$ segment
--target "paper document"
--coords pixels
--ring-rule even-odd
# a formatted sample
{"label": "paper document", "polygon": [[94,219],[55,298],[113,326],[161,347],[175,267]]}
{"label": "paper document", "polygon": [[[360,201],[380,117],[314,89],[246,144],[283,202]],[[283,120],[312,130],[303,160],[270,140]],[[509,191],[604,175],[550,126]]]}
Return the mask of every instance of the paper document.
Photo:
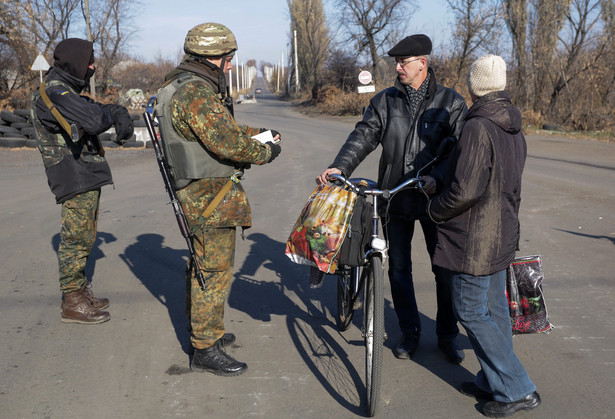
{"label": "paper document", "polygon": [[[251,137],[251,138],[256,139],[262,143],[273,142],[274,142],[272,132],[269,130],[263,132]],[[278,143],[278,140],[274,141]]]}

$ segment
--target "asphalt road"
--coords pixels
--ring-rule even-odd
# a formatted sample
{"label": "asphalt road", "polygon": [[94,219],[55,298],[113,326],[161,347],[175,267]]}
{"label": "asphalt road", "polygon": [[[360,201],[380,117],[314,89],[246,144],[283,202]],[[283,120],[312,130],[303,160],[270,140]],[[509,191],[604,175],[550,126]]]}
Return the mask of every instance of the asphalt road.
{"label": "asphalt road", "polygon": [[[226,312],[226,327],[239,337],[228,353],[250,365],[246,375],[228,378],[188,371],[189,344],[183,307],[184,292],[183,273],[187,252],[167,201],[152,149],[108,150],[116,186],[103,189],[97,243],[87,268],[97,295],[110,297],[111,321],[95,326],[60,323],[56,257],[60,211],[48,189],[39,153],[30,149],[0,149],[0,273],[0,418],[166,418],[173,417],[350,418],[364,416],[364,354],[357,323],[341,335],[335,328],[335,278],[326,276],[323,288],[308,289],[308,268],[292,264],[284,254],[285,241],[305,201],[314,188],[314,177],[329,164],[355,123],[355,118],[320,118],[307,116],[266,94],[257,96],[258,103],[235,106],[240,123],[276,129],[283,134],[283,152],[273,164],[252,168],[243,182],[252,203],[254,225],[237,244],[236,272]],[[544,292],[554,329],[550,334],[515,337],[515,350],[538,388],[544,404],[536,411],[517,413],[517,418],[613,418],[615,377],[615,336],[613,280],[615,269],[615,145],[527,133],[529,155],[523,184],[521,255],[542,254],[545,273]],[[467,358],[459,367],[448,364],[437,349],[435,334],[435,287],[420,234],[415,239],[415,281],[423,323],[423,339],[413,362],[396,360],[391,351],[400,337],[388,289],[385,307],[387,333],[380,417],[481,418],[476,401],[458,393],[457,386],[477,373],[478,364],[465,335],[460,340]],[[355,174],[372,177],[376,174],[377,156],[370,157]]]}

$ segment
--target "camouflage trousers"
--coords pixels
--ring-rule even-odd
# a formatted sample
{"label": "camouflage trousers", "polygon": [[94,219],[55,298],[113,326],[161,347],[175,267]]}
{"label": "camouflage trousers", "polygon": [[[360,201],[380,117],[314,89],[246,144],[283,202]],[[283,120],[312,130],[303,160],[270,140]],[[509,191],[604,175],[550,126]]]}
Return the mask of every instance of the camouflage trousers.
{"label": "camouflage trousers", "polygon": [[236,230],[234,226],[229,228],[207,228],[199,229],[194,235],[192,240],[205,282],[205,289],[203,289],[189,262],[186,272],[186,314],[191,324],[191,343],[194,348],[201,349],[210,347],[225,333],[224,320],[224,307],[233,277]]}
{"label": "camouflage trousers", "polygon": [[97,228],[98,213],[100,198],[100,189],[78,195],[62,203],[60,241],[58,251],[59,275],[60,288],[63,293],[68,293],[80,289],[86,282],[85,265],[95,243]]}

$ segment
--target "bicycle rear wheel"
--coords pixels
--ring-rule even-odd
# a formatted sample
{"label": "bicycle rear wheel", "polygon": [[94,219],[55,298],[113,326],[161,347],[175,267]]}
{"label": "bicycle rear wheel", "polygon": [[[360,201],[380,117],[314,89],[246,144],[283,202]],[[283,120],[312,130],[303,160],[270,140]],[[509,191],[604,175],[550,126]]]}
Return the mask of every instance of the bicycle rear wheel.
{"label": "bicycle rear wheel", "polygon": [[338,309],[336,319],[337,326],[340,331],[344,331],[348,329],[352,321],[354,313],[354,308],[352,303],[353,291],[353,282],[351,274],[352,270],[345,270],[338,275],[337,294],[337,307]]}
{"label": "bicycle rear wheel", "polygon": [[380,388],[382,373],[384,333],[384,301],[383,288],[384,284],[382,260],[380,255],[372,255],[366,268],[368,272],[365,291],[364,322],[364,327],[366,354],[366,379],[367,401],[368,413],[370,417],[375,415],[380,395]]}

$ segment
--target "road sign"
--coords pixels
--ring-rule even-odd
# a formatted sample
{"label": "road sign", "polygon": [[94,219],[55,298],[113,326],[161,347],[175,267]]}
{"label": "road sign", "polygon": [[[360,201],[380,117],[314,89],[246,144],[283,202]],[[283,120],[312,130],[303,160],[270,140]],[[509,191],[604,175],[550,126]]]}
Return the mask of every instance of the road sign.
{"label": "road sign", "polygon": [[42,83],[42,71],[47,71],[50,67],[49,63],[47,61],[42,54],[39,54],[36,58],[31,68],[32,71],[39,71],[40,80]]}
{"label": "road sign", "polygon": [[369,84],[372,80],[372,76],[370,72],[365,70],[360,72],[358,78],[361,84],[365,85]]}
{"label": "road sign", "polygon": [[47,61],[42,54],[39,54],[36,58],[31,68],[32,71],[47,71],[50,67],[50,66]]}
{"label": "road sign", "polygon": [[375,87],[374,85],[370,85],[368,86],[358,86],[358,93],[364,93],[375,92]]}

